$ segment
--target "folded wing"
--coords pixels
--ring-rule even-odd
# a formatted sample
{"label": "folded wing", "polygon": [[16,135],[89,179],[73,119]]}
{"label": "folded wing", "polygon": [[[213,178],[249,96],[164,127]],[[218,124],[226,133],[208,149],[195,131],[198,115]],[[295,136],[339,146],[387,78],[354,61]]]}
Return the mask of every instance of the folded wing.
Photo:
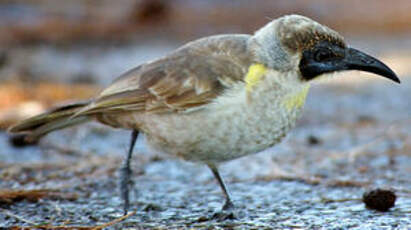
{"label": "folded wing", "polygon": [[156,113],[173,112],[179,112],[198,108],[210,102],[236,83],[242,81],[246,71],[251,62],[251,57],[247,50],[248,35],[225,35],[206,38],[189,43],[168,56],[147,64],[142,65],[122,75],[107,88],[91,103],[77,114],[93,114],[101,112],[111,112],[136,111]]}

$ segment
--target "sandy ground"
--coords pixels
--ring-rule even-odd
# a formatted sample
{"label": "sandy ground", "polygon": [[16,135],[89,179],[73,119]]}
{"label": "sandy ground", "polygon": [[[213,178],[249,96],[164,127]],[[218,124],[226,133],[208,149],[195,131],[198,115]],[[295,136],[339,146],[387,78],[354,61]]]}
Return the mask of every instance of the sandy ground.
{"label": "sandy ground", "polygon": [[[408,229],[411,225],[411,105],[411,71],[408,65],[410,58],[400,50],[387,52],[372,48],[369,44],[358,40],[355,44],[366,44],[364,48],[381,55],[399,74],[403,84],[398,85],[372,75],[360,73],[347,73],[313,87],[307,102],[304,115],[297,126],[283,143],[256,155],[248,156],[222,165],[221,171],[230,189],[237,208],[234,219],[218,221],[212,218],[213,214],[219,211],[223,201],[223,197],[217,184],[208,169],[204,166],[183,161],[149,151],[144,146],[144,140],[139,141],[133,158],[134,180],[131,208],[134,214],[110,227],[115,229],[180,228],[220,229],[224,228],[245,229],[277,228],[286,229],[347,229]],[[54,191],[54,195],[47,194],[41,199],[26,199],[0,203],[0,227],[21,226],[67,226],[90,227],[106,223],[121,217],[121,202],[117,188],[118,168],[127,148],[129,135],[126,131],[114,130],[95,123],[50,134],[36,146],[25,148],[15,148],[10,145],[6,133],[0,132],[0,188],[18,190],[50,189]],[[128,68],[132,61],[123,62],[121,57],[133,52],[139,53],[138,48],[106,51],[112,55],[104,63],[97,58],[90,58],[89,65],[99,70],[90,75],[103,77],[94,80],[101,84],[106,84],[112,75]],[[388,213],[366,209],[361,200],[364,191],[376,187],[393,189],[397,195],[396,205]],[[55,60],[48,52],[39,50],[26,58],[40,61],[36,66],[44,73],[41,63],[70,61],[74,57],[54,50]],[[138,63],[154,55],[158,56],[172,48],[165,46],[154,50],[150,55],[135,55],[134,61]],[[110,59],[114,60],[112,68],[102,68]],[[60,68],[64,79],[67,70]],[[95,50],[96,56],[105,56]],[[3,71],[13,72],[11,67]],[[75,60],[70,66],[76,66]],[[87,67],[79,66],[76,70]]]}

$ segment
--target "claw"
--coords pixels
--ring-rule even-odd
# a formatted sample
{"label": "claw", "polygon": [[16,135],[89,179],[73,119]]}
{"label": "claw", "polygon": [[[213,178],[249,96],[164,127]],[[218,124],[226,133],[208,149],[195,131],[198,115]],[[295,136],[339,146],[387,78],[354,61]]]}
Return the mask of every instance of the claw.
{"label": "claw", "polygon": [[235,207],[231,200],[226,200],[225,204],[223,205],[222,210],[226,211],[231,210],[233,210]]}

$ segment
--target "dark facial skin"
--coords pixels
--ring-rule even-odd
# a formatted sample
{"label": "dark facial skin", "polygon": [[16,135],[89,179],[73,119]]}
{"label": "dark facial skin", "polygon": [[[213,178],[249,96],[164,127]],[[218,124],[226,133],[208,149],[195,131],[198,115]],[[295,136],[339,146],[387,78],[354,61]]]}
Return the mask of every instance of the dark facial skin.
{"label": "dark facial skin", "polygon": [[400,81],[394,72],[387,66],[379,60],[353,48],[342,47],[327,41],[321,41],[311,48],[303,51],[299,66],[300,71],[304,80],[310,80],[322,74],[339,71],[352,70],[357,70],[369,72],[382,76],[398,83],[400,83]]}

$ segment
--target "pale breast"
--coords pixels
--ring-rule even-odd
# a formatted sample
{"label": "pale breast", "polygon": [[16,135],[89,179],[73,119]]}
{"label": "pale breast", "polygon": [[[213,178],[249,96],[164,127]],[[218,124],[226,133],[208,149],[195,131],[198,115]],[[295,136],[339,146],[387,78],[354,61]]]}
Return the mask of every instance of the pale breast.
{"label": "pale breast", "polygon": [[234,159],[249,154],[256,153],[276,144],[281,140],[294,125],[301,112],[301,106],[288,107],[286,102],[290,96],[279,90],[271,92],[269,96],[263,97],[257,101],[247,102],[247,96],[245,92],[234,95],[230,95],[204,109],[190,113],[170,114],[132,114],[121,121],[131,124],[138,124],[138,128],[146,134],[149,145],[160,151],[179,156],[192,161],[219,162]]}

